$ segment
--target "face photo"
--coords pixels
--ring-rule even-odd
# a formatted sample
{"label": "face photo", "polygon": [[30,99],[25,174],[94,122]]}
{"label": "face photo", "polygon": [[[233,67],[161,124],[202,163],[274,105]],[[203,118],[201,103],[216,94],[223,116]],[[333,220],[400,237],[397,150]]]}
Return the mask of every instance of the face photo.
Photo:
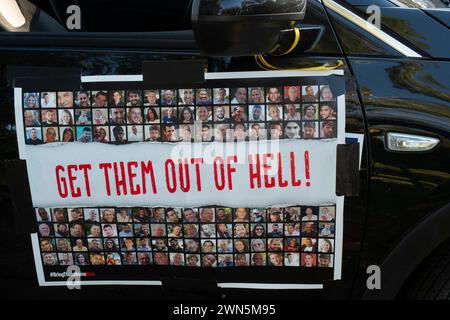
{"label": "face photo", "polygon": [[170,237],[179,238],[183,236],[183,228],[181,224],[168,224],[167,227],[168,236]]}
{"label": "face photo", "polygon": [[85,237],[85,232],[83,224],[77,222],[75,223],[71,223],[70,226],[70,233],[72,237]]}
{"label": "face photo", "polygon": [[111,142],[115,142],[117,144],[125,143],[127,142],[126,131],[126,126],[122,126],[119,125],[115,126],[110,127],[110,140]]}
{"label": "face photo", "polygon": [[316,267],[317,263],[317,255],[313,253],[301,253],[301,266],[304,267]]}
{"label": "face photo", "polygon": [[322,222],[320,222],[319,225],[319,237],[334,237],[335,235],[335,227],[334,223]]}
{"label": "face photo", "polygon": [[194,122],[195,120],[195,116],[194,107],[190,107],[186,106],[187,107],[180,107],[178,108],[179,120],[179,124],[190,124]]}
{"label": "face photo", "polygon": [[273,252],[268,254],[268,265],[272,267],[282,267],[283,265],[283,257],[282,253],[273,253]]}
{"label": "face photo", "polygon": [[289,252],[298,252],[300,249],[300,238],[296,237],[286,237],[284,240],[284,251]]}
{"label": "face photo", "polygon": [[314,120],[318,120],[318,105],[316,104],[305,104],[307,105],[303,105],[303,120],[309,120],[307,121]]}
{"label": "face photo", "polygon": [[179,89],[178,91],[179,101],[179,105],[194,105],[195,103],[195,96],[193,87],[188,89]]}
{"label": "face photo", "polygon": [[332,239],[326,239],[320,238],[318,244],[318,249],[319,253],[333,253],[334,251],[334,240]]}
{"label": "face photo", "polygon": [[254,266],[266,266],[267,264],[267,257],[265,253],[257,252],[251,254],[251,265]]}
{"label": "face photo", "polygon": [[144,135],[145,141],[153,142],[156,142],[161,141],[161,129],[159,125],[146,125],[144,128],[145,137]]}
{"label": "face photo", "polygon": [[[56,109],[42,109],[41,112],[41,124],[44,126],[54,126],[58,125],[58,118]],[[69,123],[71,123],[70,120]]]}
{"label": "face photo", "polygon": [[155,238],[157,239],[152,239],[152,247],[154,251],[167,251],[167,239],[163,238]]}
{"label": "face photo", "polygon": [[267,120],[270,121],[281,121],[282,119],[283,112],[282,107],[282,105],[267,105],[266,108],[267,116]]}
{"label": "face photo", "polygon": [[94,222],[98,222],[100,221],[99,210],[96,208],[85,208],[83,209],[84,217],[85,221],[93,223]]}
{"label": "face photo", "polygon": [[248,222],[249,220],[249,214],[248,209],[244,208],[235,208],[234,211],[233,222]]}
{"label": "face photo", "polygon": [[74,97],[73,92],[69,91],[66,91],[62,92],[58,92],[57,95],[57,104],[58,108],[73,108],[74,104]]}
{"label": "face photo", "polygon": [[254,252],[265,252],[266,250],[266,239],[261,239],[257,238],[259,239],[251,239],[251,251]]}
{"label": "face photo", "polygon": [[44,266],[54,266],[58,265],[58,261],[56,253],[43,253],[42,256],[42,258]]}
{"label": "face photo", "polygon": [[153,255],[153,260],[155,265],[169,265],[169,258],[167,253],[161,252],[154,252]]}
{"label": "face photo", "polygon": [[268,208],[267,211],[267,216],[268,222],[283,222],[283,209],[281,208]]}
{"label": "face photo", "polygon": [[169,238],[168,241],[168,250],[172,252],[182,252],[183,250],[183,240],[178,238]]}
{"label": "face photo", "polygon": [[302,238],[301,239],[301,251],[304,252],[317,252],[317,240],[316,238],[304,237]]}
{"label": "face photo", "polygon": [[127,126],[128,134],[127,132],[129,142],[139,142],[144,141],[143,132],[143,126],[137,125],[130,125],[132,126]]}
{"label": "face photo", "polygon": [[41,144],[42,142],[42,133],[41,128],[37,127],[32,127],[34,128],[26,128],[26,144],[34,145]]}
{"label": "face photo", "polygon": [[215,141],[224,142],[230,141],[230,137],[232,134],[230,127],[230,125],[225,123],[217,123],[213,125],[214,129],[214,139]]}
{"label": "face photo", "polygon": [[177,108],[175,107],[170,106],[168,107],[163,107],[161,108],[162,116],[162,123],[165,124],[177,124],[178,120],[177,115]]}
{"label": "face photo", "polygon": [[233,267],[234,265],[233,255],[231,254],[219,254],[218,256],[218,260],[217,267]]}
{"label": "face photo", "polygon": [[45,208],[41,207],[35,209],[36,216],[36,220],[39,222],[50,222],[52,217],[51,216],[51,212],[50,208]]}
{"label": "face photo", "polygon": [[137,254],[138,260],[138,264],[141,265],[150,265],[152,262],[152,258],[151,253],[145,252],[138,252]]}
{"label": "face photo", "polygon": [[80,208],[71,208],[69,209],[68,210],[69,215],[68,213],[69,222],[79,222],[83,223],[84,218],[82,209]]}
{"label": "face photo", "polygon": [[246,104],[247,102],[247,88],[243,87],[239,87],[241,88],[231,88],[230,91],[231,97],[230,95],[231,103],[232,104]]}
{"label": "face photo", "polygon": [[185,252],[192,253],[199,253],[200,251],[200,244],[199,240],[193,239],[186,239],[184,240],[185,246]]}
{"label": "face photo", "polygon": [[124,107],[125,105],[125,92],[122,90],[114,90],[109,92],[109,106],[114,107]]}
{"label": "face photo", "polygon": [[320,207],[319,210],[319,220],[322,221],[334,221],[335,219],[335,208],[334,206],[330,206],[328,207]]}
{"label": "face photo", "polygon": [[230,107],[226,105],[219,105],[213,107],[213,121],[216,122],[228,122],[230,119]]}
{"label": "face photo", "polygon": [[177,90],[173,89],[163,89],[162,91],[161,89],[162,100],[161,102],[163,106],[173,106],[177,105]]}
{"label": "face photo", "polygon": [[300,230],[299,232],[300,227],[300,223],[285,223],[284,226],[284,235],[287,236],[291,237],[296,236],[300,236]]}
{"label": "face photo", "polygon": [[284,256],[284,265],[287,267],[296,267],[300,266],[300,257],[299,253],[285,253]]}
{"label": "face photo", "polygon": [[75,238],[77,239],[72,239],[72,251],[77,252],[84,252],[88,251],[88,247],[87,240],[85,239],[79,238]]}
{"label": "face photo", "polygon": [[212,107],[210,106],[197,106],[196,109],[196,117],[197,121],[204,122],[208,122],[212,121]]}
{"label": "face photo", "polygon": [[214,104],[228,104],[229,102],[229,88],[214,88],[213,91],[213,95],[214,99],[213,100]]}
{"label": "face photo", "polygon": [[129,90],[128,92],[127,90],[126,102],[127,100],[126,106],[129,107],[136,107],[142,106],[142,101],[141,92],[138,90]]}
{"label": "face photo", "polygon": [[239,253],[249,252],[250,251],[249,244],[249,240],[247,239],[235,239],[234,242],[234,252]]}
{"label": "face photo", "polygon": [[100,109],[93,109],[92,112],[92,123],[95,125],[103,125],[108,123],[108,109],[104,108]]}
{"label": "face photo", "polygon": [[234,141],[244,141],[248,140],[248,134],[246,124],[240,123],[236,123],[232,125],[232,127],[233,133],[232,131],[233,136],[232,137]]}
{"label": "face photo", "polygon": [[336,138],[337,136],[337,134],[336,121],[322,121],[324,122],[320,122],[320,137],[325,139],[329,139]]}
{"label": "face photo", "polygon": [[53,236],[53,229],[51,224],[47,222],[43,222],[38,224],[38,232],[41,237],[46,237]]}
{"label": "face photo", "polygon": [[254,105],[250,105],[249,108],[249,121],[265,121],[265,108],[264,104],[256,104]]}
{"label": "face photo", "polygon": [[220,207],[218,209],[217,207],[215,211],[216,213],[216,217],[215,221],[218,223],[228,223],[232,221],[232,216],[233,210],[232,208]]}
{"label": "face photo", "polygon": [[24,93],[23,96],[23,107],[26,108],[32,109],[37,108],[39,108],[39,93],[34,92],[30,92],[28,93]]}
{"label": "face photo", "polygon": [[263,87],[251,87],[248,89],[249,95],[249,103],[252,104],[264,104],[264,99],[265,95],[264,93],[265,91]]}
{"label": "face photo", "polygon": [[217,240],[217,252],[220,253],[231,253],[233,250],[233,243],[231,239],[221,239]]}
{"label": "face photo", "polygon": [[318,138],[318,123],[315,121],[308,121],[303,123],[303,139],[311,139]]}
{"label": "face photo", "polygon": [[90,261],[91,265],[105,265],[105,258],[104,254],[98,253],[90,253]]}
{"label": "face photo", "polygon": [[201,89],[196,89],[196,105],[199,106],[212,105],[212,94],[211,89],[203,88],[199,88]]}
{"label": "face photo", "polygon": [[199,236],[199,228],[197,224],[184,224],[183,229],[184,227],[184,237],[187,238],[198,238]]}
{"label": "face photo", "polygon": [[169,253],[169,255],[170,265],[175,266],[183,266],[185,265],[184,254],[177,252],[179,253]]}
{"label": "face photo", "polygon": [[300,102],[300,87],[298,86],[285,86],[284,89],[284,103],[289,104],[299,104]]}
{"label": "face photo", "polygon": [[55,237],[67,237],[71,234],[69,232],[70,230],[69,225],[64,223],[56,223],[53,225],[55,233]]}
{"label": "face photo", "polygon": [[117,226],[114,224],[102,224],[102,233],[104,237],[116,237],[118,236],[117,231]]}
{"label": "face photo", "polygon": [[266,237],[266,225],[262,223],[259,223],[255,224],[251,224],[251,236],[259,238],[260,237]]}
{"label": "face photo", "polygon": [[132,222],[132,216],[131,209],[129,208],[117,208],[115,209],[116,215],[116,221],[119,223],[128,223]]}
{"label": "face photo", "polygon": [[234,105],[236,106],[231,106],[231,118],[230,118],[233,123],[240,123],[242,124],[248,121],[248,109],[246,105]]}
{"label": "face photo", "polygon": [[200,236],[203,238],[208,238],[215,237],[216,233],[216,229],[215,224],[201,224],[200,227]]}
{"label": "face photo", "polygon": [[117,107],[113,108],[110,108],[109,117],[110,124],[115,125],[120,125],[125,124],[126,114],[126,109],[124,108]]}
{"label": "face photo", "polygon": [[41,98],[40,100],[41,104],[41,108],[56,108],[56,92],[41,92],[40,96]]}
{"label": "face photo", "polygon": [[270,251],[283,251],[283,238],[271,238],[267,240],[267,250]]}
{"label": "face photo", "polygon": [[24,113],[24,125],[28,127],[31,126],[40,126],[41,124],[40,119],[40,115],[38,111],[39,110],[25,110]]}
{"label": "face photo", "polygon": [[302,86],[302,101],[303,103],[312,102],[318,101],[318,86],[312,85]]}
{"label": "face photo", "polygon": [[317,221],[318,217],[318,207],[312,206],[305,206],[301,207],[301,213],[302,217],[301,220],[304,221]]}
{"label": "face photo", "polygon": [[160,104],[160,95],[159,90],[155,89],[152,89],[148,90],[144,90],[144,106],[156,106]]}
{"label": "face photo", "polygon": [[70,240],[67,238],[58,238],[57,240],[56,238],[57,247],[57,251],[62,252],[70,252],[71,250]]}
{"label": "face photo", "polygon": [[74,261],[75,265],[81,266],[85,265],[89,265],[89,258],[87,253],[75,253],[74,256]]}
{"label": "face photo", "polygon": [[118,232],[119,230],[118,236],[121,237],[134,237],[134,232],[133,225],[130,223],[126,223],[128,224],[118,224]]}
{"label": "face photo", "polygon": [[138,207],[139,208],[134,208],[132,209],[133,221],[137,223],[145,223],[149,221],[149,210],[148,208]]}
{"label": "face photo", "polygon": [[198,254],[187,254],[186,257],[186,267],[200,267],[200,255]]}
{"label": "face photo", "polygon": [[269,103],[278,103],[282,102],[282,88],[280,87],[270,87],[266,88],[266,102]]}
{"label": "face photo", "polygon": [[284,221],[287,222],[295,222],[300,221],[300,216],[301,208],[297,207],[289,207],[284,209]]}
{"label": "face photo", "polygon": [[88,142],[92,142],[92,130],[90,126],[77,126],[76,129],[76,133],[77,141],[80,142],[86,143]]}
{"label": "face photo", "polygon": [[214,208],[210,208],[206,207],[208,208],[201,208],[199,209],[200,215],[200,222],[203,223],[208,223],[215,222],[215,210]]}
{"label": "face photo", "polygon": [[324,86],[320,86],[320,101],[326,101],[324,102],[332,101],[334,100],[334,96],[332,91],[328,85],[322,85]]}
{"label": "face photo", "polygon": [[333,261],[334,255],[332,254],[319,254],[318,257],[318,267],[327,268],[332,268],[333,266]]}
{"label": "face photo", "polygon": [[142,110],[140,107],[132,107],[126,109],[127,115],[127,124],[132,125],[141,124],[143,123]]}
{"label": "face photo", "polygon": [[321,104],[320,107],[319,112],[320,120],[336,120],[336,110],[334,104],[328,103],[326,104]]}
{"label": "face photo", "polygon": [[104,251],[103,250],[103,244],[100,238],[90,238],[92,239],[88,239],[88,243],[89,251],[94,252]]}
{"label": "face photo", "polygon": [[94,142],[105,143],[109,142],[109,128],[106,126],[94,126],[93,129],[93,140]]}
{"label": "face photo", "polygon": [[135,244],[135,240],[132,238],[122,238],[121,237],[120,242],[121,251],[135,251],[136,247]]}
{"label": "face photo", "polygon": [[75,106],[79,108],[89,108],[91,105],[91,100],[90,93],[87,91],[77,91],[75,95]]}
{"label": "face photo", "polygon": [[52,211],[53,221],[56,222],[68,222],[68,220],[67,209],[63,208],[53,208]]}
{"label": "face photo", "polygon": [[301,137],[301,123],[299,120],[298,122],[290,121],[285,124],[284,133],[286,139],[300,139]]}
{"label": "face photo", "polygon": [[235,254],[234,256],[235,262],[235,266],[238,267],[243,267],[250,266],[250,255],[248,254]]}
{"label": "face photo", "polygon": [[267,138],[267,134],[266,130],[265,123],[250,123],[249,125],[248,134],[249,136],[249,140],[257,141],[260,140],[264,140]]}
{"label": "face photo", "polygon": [[59,124],[65,126],[73,126],[74,124],[74,114],[72,109],[60,109],[59,108],[58,113]]}
{"label": "face photo", "polygon": [[217,267],[217,260],[215,256],[216,255],[210,254],[204,254],[200,257],[202,257],[202,267]]}
{"label": "face photo", "polygon": [[154,208],[150,209],[150,222],[153,223],[161,223],[165,222],[165,219],[164,208]]}
{"label": "face photo", "polygon": [[150,235],[150,226],[148,223],[144,223],[142,224],[134,224],[134,231],[136,236],[145,237],[149,237]]}
{"label": "face photo", "polygon": [[148,124],[159,124],[160,122],[160,107],[154,106],[150,107],[144,108],[144,122]]}
{"label": "face photo", "polygon": [[201,242],[201,252],[204,253],[215,253],[216,251],[216,240],[214,239],[202,239]]}
{"label": "face photo", "polygon": [[237,223],[239,224],[235,224],[233,228],[234,236],[236,238],[240,238],[249,237],[250,233],[249,228],[249,224]]}
{"label": "face photo", "polygon": [[40,240],[40,246],[41,252],[51,252],[55,251],[56,246],[55,241],[54,239],[50,238],[44,238]]}
{"label": "face photo", "polygon": [[92,98],[92,107],[99,108],[107,107],[108,105],[108,92],[106,91],[92,91],[91,100]]}
{"label": "face photo", "polygon": [[126,253],[121,253],[122,265],[137,265],[137,257],[135,252],[124,252]]}
{"label": "face photo", "polygon": [[299,104],[286,104],[284,107],[284,120],[289,121],[296,121],[301,120],[301,108]]}
{"label": "face photo", "polygon": [[268,236],[271,237],[279,237],[283,236],[283,223],[269,223],[267,224]]}
{"label": "face photo", "polygon": [[107,265],[111,265],[115,266],[117,265],[121,265],[121,257],[119,253],[115,252],[112,252],[105,254],[106,258],[105,264]]}
{"label": "face photo", "polygon": [[230,224],[218,223],[216,229],[218,238],[231,238],[232,236],[233,227],[232,224]]}
{"label": "face photo", "polygon": [[181,211],[173,208],[167,208],[166,211],[166,221],[169,223],[180,223],[182,220],[181,215]]}
{"label": "face photo", "polygon": [[317,236],[317,223],[313,222],[302,222],[301,227],[301,235],[304,236]]}

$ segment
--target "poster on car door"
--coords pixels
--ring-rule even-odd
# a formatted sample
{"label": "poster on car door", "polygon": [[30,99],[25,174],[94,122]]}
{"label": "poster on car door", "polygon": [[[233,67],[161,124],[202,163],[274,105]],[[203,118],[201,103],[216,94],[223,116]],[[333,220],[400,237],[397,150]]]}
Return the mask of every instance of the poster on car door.
{"label": "poster on car door", "polygon": [[205,73],[206,83],[179,87],[145,87],[141,76],[96,76],[82,77],[81,87],[62,90],[50,87],[45,91],[28,88],[15,88],[15,107],[20,157],[26,161],[36,226],[32,239],[39,285],[65,285],[74,265],[82,284],[139,284],[160,285],[163,277],[214,278],[221,286],[236,287],[300,288],[314,285],[320,288],[324,281],[341,279],[343,198],[336,195],[336,147],[345,142],[345,114],[344,79],[342,71],[259,71],[248,72]]}

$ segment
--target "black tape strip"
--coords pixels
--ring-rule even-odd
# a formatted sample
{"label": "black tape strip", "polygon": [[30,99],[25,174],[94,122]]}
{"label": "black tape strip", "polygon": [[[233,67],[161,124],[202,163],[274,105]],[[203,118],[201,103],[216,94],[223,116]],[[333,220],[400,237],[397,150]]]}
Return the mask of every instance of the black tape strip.
{"label": "black tape strip", "polygon": [[168,277],[161,279],[164,294],[165,298],[178,300],[193,299],[219,299],[221,294],[220,289],[217,285],[217,281],[215,279],[201,278],[193,279],[195,278],[186,278]]}
{"label": "black tape strip", "polygon": [[144,85],[149,88],[154,87],[181,87],[187,84],[198,85],[205,83],[204,73],[205,73],[206,60],[202,59],[196,60],[149,61],[144,61],[142,65],[143,81]]}
{"label": "black tape strip", "polygon": [[359,192],[359,143],[353,143],[351,144],[341,144],[337,145],[337,152],[336,175],[336,196],[358,196]]}
{"label": "black tape strip", "polygon": [[9,187],[11,201],[14,209],[14,218],[16,233],[18,235],[24,235],[36,232],[36,224],[34,218],[34,213],[27,171],[26,162],[25,160],[4,161],[7,182]]}
{"label": "black tape strip", "polygon": [[32,66],[7,66],[7,76],[8,84],[12,87],[17,87],[26,89],[41,90],[48,90],[49,87],[56,91],[63,90],[79,90],[81,83],[81,68],[75,68],[46,67]]}

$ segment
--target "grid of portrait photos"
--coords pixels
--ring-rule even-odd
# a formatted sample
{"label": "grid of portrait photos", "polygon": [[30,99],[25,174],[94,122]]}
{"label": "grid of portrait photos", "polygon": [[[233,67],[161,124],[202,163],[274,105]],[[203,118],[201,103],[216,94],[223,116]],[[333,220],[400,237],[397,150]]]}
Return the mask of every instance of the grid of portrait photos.
{"label": "grid of portrait photos", "polygon": [[184,208],[152,208],[144,207],[122,208],[115,207],[71,208],[35,208],[40,249],[44,266],[91,265],[95,266],[104,265],[146,265],[200,267],[287,267],[310,268],[334,268],[336,205],[327,206],[298,206],[278,208],[238,208],[216,207]]}
{"label": "grid of portrait photos", "polygon": [[213,141],[226,142],[256,140],[299,139],[331,139],[337,137],[337,101],[329,85],[293,85],[289,86],[260,87],[214,88],[119,90],[23,92],[23,114],[26,144],[38,144],[56,142],[97,142],[117,144],[148,141],[153,142],[208,142]]}

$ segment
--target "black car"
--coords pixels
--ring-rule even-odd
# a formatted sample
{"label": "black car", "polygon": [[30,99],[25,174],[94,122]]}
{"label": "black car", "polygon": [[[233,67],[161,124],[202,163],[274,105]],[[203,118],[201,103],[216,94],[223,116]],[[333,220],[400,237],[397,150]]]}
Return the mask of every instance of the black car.
{"label": "black car", "polygon": [[[114,298],[180,296],[204,297],[210,294],[230,298],[271,298],[272,290],[219,289],[197,286],[186,280],[186,287],[196,290],[182,290],[168,280],[166,287],[87,287],[81,292],[38,286],[31,252],[29,206],[31,201],[26,184],[20,184],[25,173],[24,164],[19,161],[14,112],[14,72],[32,76],[36,66],[57,74],[59,68],[81,70],[82,76],[99,75],[133,75],[142,73],[142,61],[191,60],[206,58],[208,72],[275,70],[344,70],[346,90],[346,132],[364,135],[364,141],[357,193],[346,197],[344,210],[342,280],[326,282],[320,290],[276,290],[276,298],[421,299],[450,299],[450,83],[450,8],[447,0],[378,0],[371,2],[360,0],[308,0],[304,17],[297,25],[300,32],[299,44],[292,47],[292,32],[284,32],[280,37],[282,46],[270,54],[260,54],[266,45],[246,38],[249,45],[230,49],[214,46],[213,38],[221,35],[215,32],[202,40],[191,28],[209,27],[190,20],[193,1],[146,1],[128,0],[124,4],[106,0],[75,1],[81,11],[81,26],[73,25],[68,20],[76,11],[65,10],[74,1],[18,0],[17,4],[24,14],[25,23],[15,21],[0,7],[0,159],[1,174],[0,273],[10,297],[98,297],[105,294]],[[370,277],[375,269],[370,266],[378,266],[381,273],[381,288],[370,288]],[[249,31],[255,35],[274,25],[255,23]],[[208,25],[213,29],[222,30],[220,25]],[[232,28],[223,28],[223,32],[232,32]]]}

